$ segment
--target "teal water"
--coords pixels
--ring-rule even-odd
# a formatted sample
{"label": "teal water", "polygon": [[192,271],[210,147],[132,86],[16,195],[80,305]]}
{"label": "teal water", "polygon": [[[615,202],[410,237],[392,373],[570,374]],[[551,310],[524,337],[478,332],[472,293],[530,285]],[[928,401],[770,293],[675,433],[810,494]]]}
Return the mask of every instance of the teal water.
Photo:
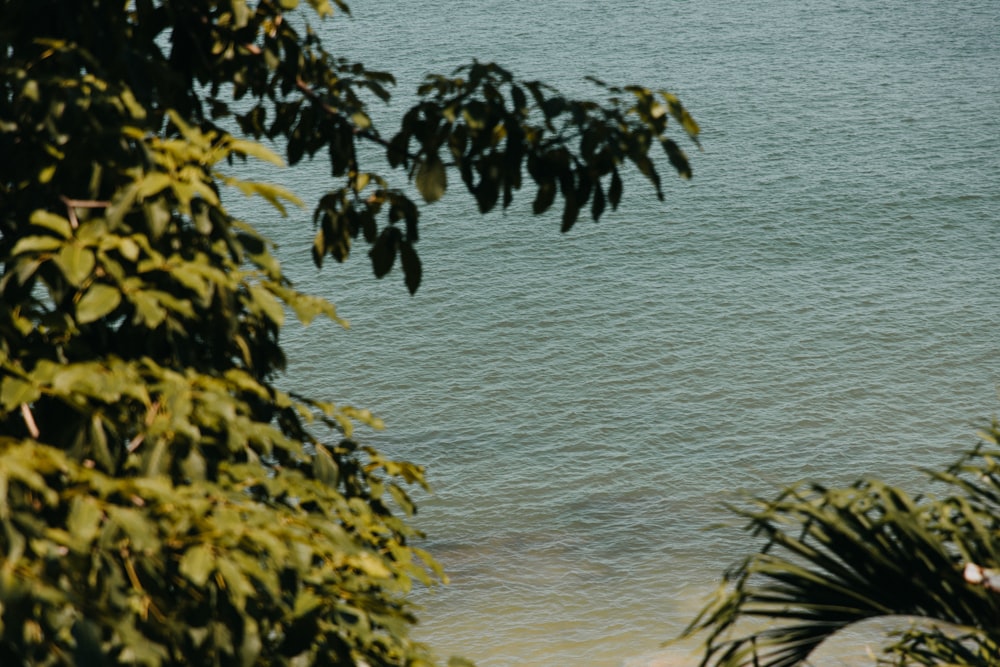
{"label": "teal water", "polygon": [[[427,465],[436,494],[422,498],[418,522],[453,579],[449,586],[417,595],[426,607],[417,634],[443,656],[462,653],[484,667],[570,665],[602,667],[693,664],[688,653],[658,647],[682,629],[728,565],[751,548],[737,529],[705,530],[726,517],[718,505],[742,492],[765,493],[806,477],[841,483],[876,474],[918,489],[917,467],[950,463],[957,451],[974,443],[976,425],[997,412],[1000,353],[1000,4],[992,0],[693,2],[630,0],[602,4],[571,0],[353,3],[354,19],[324,22],[330,50],[397,73],[403,99],[427,71],[444,71],[478,56],[579,95],[593,93],[583,75],[676,91],[702,125],[705,152],[693,154],[694,181],[669,180],[665,205],[637,177],[626,185],[625,205],[598,225],[583,223],[561,237],[556,217],[532,218],[522,207],[480,218],[471,199],[457,191],[423,213],[424,284],[415,298],[407,297],[399,274],[375,282],[364,256],[315,272],[309,259],[310,212],[265,224],[299,286],[329,296],[353,326],[347,333],[322,325],[288,332],[291,379],[312,393],[370,408],[385,418],[387,430],[368,439],[391,454]],[[319,161],[279,176],[309,201],[331,186]]]}

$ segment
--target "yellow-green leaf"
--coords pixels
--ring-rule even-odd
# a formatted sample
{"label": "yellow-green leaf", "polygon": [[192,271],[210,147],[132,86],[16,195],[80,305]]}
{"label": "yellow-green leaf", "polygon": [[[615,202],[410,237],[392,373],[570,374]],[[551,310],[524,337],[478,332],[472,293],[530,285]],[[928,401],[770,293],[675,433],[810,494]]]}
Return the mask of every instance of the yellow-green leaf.
{"label": "yellow-green leaf", "polygon": [[361,570],[370,576],[377,579],[382,578],[389,578],[392,574],[383,561],[370,553],[363,552],[357,556],[357,565]]}
{"label": "yellow-green leaf", "polygon": [[90,287],[77,304],[77,321],[82,324],[95,321],[114,311],[121,301],[121,293],[117,288],[103,284],[95,284]]}
{"label": "yellow-green leaf", "polygon": [[238,610],[243,610],[246,603],[246,599],[255,593],[254,587],[237,563],[227,558],[219,558],[217,562],[218,569],[224,580],[229,593],[230,599]]}
{"label": "yellow-green leaf", "polygon": [[72,235],[72,229],[70,223],[66,218],[42,209],[34,210],[29,218],[32,225],[43,227],[55,232],[63,238],[67,238]]}
{"label": "yellow-green leaf", "polygon": [[286,200],[300,207],[304,205],[301,199],[288,189],[270,184],[247,181],[231,178],[222,178],[226,184],[237,188],[247,196],[258,195],[264,198],[283,215],[287,215],[287,211],[281,200]]}
{"label": "yellow-green leaf", "polygon": [[310,4],[321,18],[333,14],[333,10],[328,0],[309,0]]}
{"label": "yellow-green leaf", "polygon": [[152,551],[160,548],[160,540],[156,533],[156,525],[141,513],[132,509],[110,505],[105,509],[112,523],[119,528],[132,545],[135,551]]}
{"label": "yellow-green leaf", "polygon": [[92,251],[76,243],[63,245],[61,251],[56,255],[55,260],[69,283],[77,287],[90,275],[95,265],[95,258]]}
{"label": "yellow-green leaf", "polygon": [[86,545],[93,541],[98,534],[103,515],[97,501],[93,498],[77,494],[73,499],[66,525],[68,532],[77,540]]}
{"label": "yellow-green leaf", "polygon": [[316,444],[316,454],[313,460],[313,473],[317,480],[332,488],[336,488],[339,481],[339,469],[335,460],[328,450],[322,444]]}
{"label": "yellow-green leaf", "polygon": [[35,252],[45,252],[54,250],[64,244],[63,240],[50,236],[29,236],[20,239],[14,246],[11,252],[12,257],[21,254]]}
{"label": "yellow-green leaf", "polygon": [[216,557],[210,544],[198,544],[186,550],[179,563],[179,572],[198,588],[203,587],[216,566]]}
{"label": "yellow-green leaf", "polygon": [[154,172],[146,175],[140,183],[137,195],[140,200],[148,198],[159,193],[172,184],[173,180],[166,174],[162,172]]}
{"label": "yellow-green leaf", "polygon": [[248,155],[279,166],[286,166],[281,157],[258,142],[248,140],[236,139],[232,139],[229,143],[230,150],[239,154]]}
{"label": "yellow-green leaf", "polygon": [[416,184],[419,191],[426,202],[432,203],[438,200],[444,195],[447,185],[447,178],[444,165],[437,155],[432,155],[419,165],[416,176]]}
{"label": "yellow-green leaf", "polygon": [[56,164],[51,164],[39,170],[38,176],[38,180],[40,184],[45,184],[51,181],[55,174],[57,166]]}
{"label": "yellow-green leaf", "polygon": [[260,285],[253,284],[248,287],[250,295],[253,300],[253,308],[260,311],[269,319],[277,325],[282,326],[284,322],[284,309],[272,293]]}
{"label": "yellow-green leaf", "polygon": [[9,411],[14,409],[22,403],[30,403],[37,399],[40,395],[39,389],[31,383],[13,376],[8,376],[3,378],[2,383],[0,383],[0,405],[5,410]]}

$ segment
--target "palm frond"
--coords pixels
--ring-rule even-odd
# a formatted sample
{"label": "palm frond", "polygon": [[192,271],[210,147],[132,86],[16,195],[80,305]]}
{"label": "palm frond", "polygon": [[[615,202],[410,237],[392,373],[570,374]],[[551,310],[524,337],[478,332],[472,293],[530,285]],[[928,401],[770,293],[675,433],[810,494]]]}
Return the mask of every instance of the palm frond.
{"label": "palm frond", "polygon": [[749,521],[746,529],[767,539],[760,551],[731,569],[716,599],[700,613],[681,637],[705,633],[703,667],[790,667],[803,664],[818,646],[846,627],[873,618],[910,615],[946,625],[907,631],[886,648],[888,664],[1000,664],[1000,589],[1000,569],[995,580],[967,581],[964,566],[973,562],[980,572],[994,572],[1000,563],[1000,469],[996,423],[985,442],[950,469],[931,476],[948,484],[954,494],[939,500],[923,496],[916,498],[878,480],[864,480],[845,488],[830,489],[815,484],[787,488],[774,500],[755,499],[752,508],[737,511]]}

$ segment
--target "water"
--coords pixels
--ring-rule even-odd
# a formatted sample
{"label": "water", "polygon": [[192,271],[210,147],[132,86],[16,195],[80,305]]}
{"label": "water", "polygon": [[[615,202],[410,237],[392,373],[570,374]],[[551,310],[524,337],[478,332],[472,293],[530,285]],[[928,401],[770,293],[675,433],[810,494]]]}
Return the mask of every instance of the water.
{"label": "water", "polygon": [[[668,88],[678,93],[703,126],[704,153],[693,152],[694,181],[669,180],[664,206],[638,178],[627,182],[624,206],[598,225],[583,223],[560,237],[557,216],[533,218],[522,207],[482,218],[458,189],[423,214],[424,283],[415,299],[407,296],[398,272],[376,283],[361,252],[346,265],[313,270],[308,255],[312,231],[306,211],[285,222],[263,220],[299,286],[329,296],[353,325],[349,333],[321,326],[289,332],[290,381],[314,394],[369,407],[385,418],[388,429],[367,439],[391,454],[427,465],[436,494],[422,499],[418,522],[452,577],[452,585],[418,596],[425,607],[417,634],[443,657],[458,652],[484,667],[570,665],[603,667],[693,664],[687,651],[659,648],[690,620],[725,568],[753,547],[737,529],[705,529],[728,518],[719,504],[741,492],[768,494],[803,477],[844,483],[873,474],[919,489],[918,466],[941,466],[974,441],[975,426],[996,412],[1000,361],[1000,271],[1000,3],[990,0],[698,2],[630,0],[601,4],[575,0],[410,2],[353,4],[355,19],[325,22],[330,49],[398,74],[402,98],[428,70],[445,72],[477,56],[580,95],[594,92],[582,76]],[[332,186],[319,161],[279,176],[310,200]],[[825,665],[851,660],[837,652]]]}

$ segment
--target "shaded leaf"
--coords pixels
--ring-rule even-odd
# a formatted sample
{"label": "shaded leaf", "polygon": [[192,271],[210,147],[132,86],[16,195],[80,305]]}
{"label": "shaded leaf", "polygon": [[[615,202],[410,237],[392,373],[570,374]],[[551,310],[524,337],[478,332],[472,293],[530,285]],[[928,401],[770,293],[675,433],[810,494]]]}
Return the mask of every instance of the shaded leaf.
{"label": "shaded leaf", "polygon": [[384,229],[369,252],[374,273],[377,278],[381,278],[390,272],[393,266],[401,237],[401,232],[397,227],[389,226]]}
{"label": "shaded leaf", "polygon": [[594,193],[591,205],[591,211],[592,217],[595,222],[599,220],[605,209],[606,204],[605,195],[602,187],[600,181],[596,181],[595,186]]}
{"label": "shaded leaf", "polygon": [[555,199],[556,191],[555,181],[549,180],[539,184],[539,188],[535,199],[533,203],[533,213],[536,215],[543,213],[550,208]]}
{"label": "shaded leaf", "polygon": [[621,198],[623,190],[623,183],[617,168],[612,173],[611,181],[608,193],[608,200],[611,205],[613,210],[616,210]]}
{"label": "shaded leaf", "polygon": [[422,277],[422,267],[421,262],[412,244],[408,241],[403,241],[400,245],[400,257],[405,279],[406,285],[410,294],[415,294],[419,287]]}
{"label": "shaded leaf", "polygon": [[663,145],[671,164],[682,178],[689,179],[692,177],[692,170],[686,155],[672,139],[664,139]]}

